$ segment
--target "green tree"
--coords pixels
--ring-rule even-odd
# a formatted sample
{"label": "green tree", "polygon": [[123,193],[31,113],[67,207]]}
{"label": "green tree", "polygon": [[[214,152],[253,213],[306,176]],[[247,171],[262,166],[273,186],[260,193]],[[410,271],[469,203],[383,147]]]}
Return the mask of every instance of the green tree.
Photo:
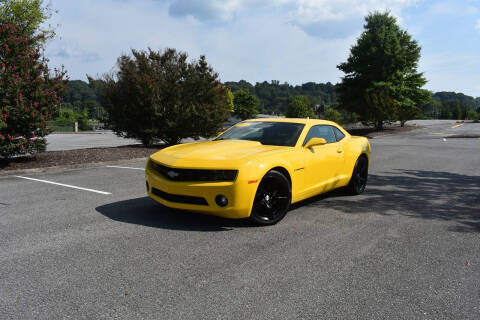
{"label": "green tree", "polygon": [[337,110],[333,108],[327,108],[325,112],[325,119],[328,120],[338,123],[341,123],[342,121],[342,117],[341,113]]}
{"label": "green tree", "polygon": [[315,118],[315,114],[308,97],[299,95],[289,98],[286,111],[286,117],[291,118]]}
{"label": "green tree", "polygon": [[[45,150],[46,143],[45,136],[50,132],[46,125],[46,121],[53,118],[61,104],[61,96],[65,90],[65,72],[61,70],[50,71],[46,60],[41,54],[42,41],[45,37],[45,33],[40,31],[32,32],[37,26],[35,21],[18,16],[11,19],[7,16],[9,23],[0,22],[0,157],[11,157],[17,155],[31,154]],[[2,2],[1,14],[4,15],[4,6],[6,2]]]}
{"label": "green tree", "polygon": [[100,113],[101,113],[99,104],[97,101],[93,100],[88,100],[84,102],[84,111],[86,111],[89,119],[96,119],[100,118]]}
{"label": "green tree", "polygon": [[454,117],[458,120],[462,120],[462,111],[461,107],[459,103],[457,103],[456,102],[455,113]]}
{"label": "green tree", "polygon": [[261,113],[272,114],[285,114],[289,98],[298,95],[308,96],[311,103],[315,105],[333,105],[336,101],[335,86],[329,82],[324,84],[320,83],[308,82],[301,85],[294,86],[287,83],[280,83],[280,81],[274,80],[270,82],[257,82],[254,86],[245,80],[241,80],[238,82],[225,82],[225,85],[229,87],[232,91],[234,93],[240,90],[245,90],[254,95],[259,99],[259,104],[256,109]]}
{"label": "green tree", "polygon": [[101,102],[108,114],[108,121],[117,135],[128,138],[140,139],[144,145],[151,145],[156,138],[170,145],[178,143],[184,138],[191,137],[195,138],[212,136],[218,132],[233,110],[233,96],[229,89],[219,82],[218,76],[208,64],[204,56],[196,61],[188,62],[186,53],[178,52],[174,49],[167,49],[162,51],[142,51],[132,50],[132,56],[122,55],[117,61],[118,71],[114,74],[106,75],[100,79],[91,81],[92,86],[100,85]]}
{"label": "green tree", "polygon": [[[43,0],[0,0],[0,15],[2,24],[17,25],[23,25],[23,30],[24,34],[33,40],[43,44],[46,39],[53,38],[55,35],[55,31],[49,24],[47,28],[42,29],[42,27],[52,14],[52,10],[49,4],[45,5]],[[39,37],[32,37],[36,34]]]}
{"label": "green tree", "polygon": [[421,112],[422,116],[426,118],[439,119],[440,117],[441,112],[442,104],[441,102],[433,98],[427,103],[421,106]]}
{"label": "green tree", "polygon": [[244,90],[241,90],[234,93],[233,103],[234,107],[234,115],[235,115],[242,120],[250,119],[255,117],[258,113],[257,108],[259,101],[257,97]]}
{"label": "green tree", "polygon": [[445,103],[443,104],[441,104],[440,115],[440,119],[452,119],[453,117],[452,111],[450,109],[449,105]]}
{"label": "green tree", "polygon": [[417,42],[405,31],[398,26],[395,18],[388,13],[375,12],[368,15],[365,19],[364,30],[357,42],[351,49],[350,55],[346,62],[336,66],[346,74],[337,88],[339,103],[341,107],[359,115],[361,121],[365,123],[373,123],[377,130],[382,130],[384,122],[398,119],[403,123],[411,117],[416,115],[418,111],[417,105],[426,103],[430,96],[429,92],[420,88],[427,82],[422,73],[416,72],[421,49]]}
{"label": "green tree", "polygon": [[78,120],[79,114],[74,111],[73,109],[64,107],[62,109],[58,111],[58,115],[55,119],[56,122],[60,122],[65,123],[74,122]]}
{"label": "green tree", "polygon": [[467,113],[467,118],[470,120],[478,120],[479,118],[479,113],[476,112],[472,110],[468,110]]}

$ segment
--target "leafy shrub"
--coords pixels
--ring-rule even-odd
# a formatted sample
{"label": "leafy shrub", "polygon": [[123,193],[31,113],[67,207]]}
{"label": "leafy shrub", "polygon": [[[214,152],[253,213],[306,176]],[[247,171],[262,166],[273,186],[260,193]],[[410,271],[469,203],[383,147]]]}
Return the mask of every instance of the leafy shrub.
{"label": "leafy shrub", "polygon": [[286,113],[286,117],[291,118],[314,118],[316,117],[312,106],[310,101],[309,101],[308,97],[299,95],[289,98]]}
{"label": "leafy shrub", "polygon": [[41,56],[40,51],[45,34],[41,32],[37,34],[32,34],[31,20],[15,24],[0,24],[0,153],[1,157],[11,157],[16,155],[29,154],[45,150],[46,144],[45,137],[49,132],[45,122],[53,117],[61,103],[60,96],[64,93],[66,80],[64,80],[65,72],[61,70],[56,70],[52,73],[47,66],[46,59]]}
{"label": "leafy shrub", "polygon": [[118,136],[139,139],[144,145],[151,145],[156,138],[170,145],[178,143],[181,139],[189,137],[195,138],[212,136],[218,132],[233,110],[232,97],[230,90],[219,82],[218,75],[207,63],[205,57],[201,56],[198,61],[188,62],[186,53],[178,52],[174,49],[168,49],[158,52],[148,49],[148,51],[142,51],[132,50],[132,56],[123,55],[117,60],[118,71],[110,75],[106,75],[98,80],[89,80],[99,86],[103,105],[108,114],[107,122]]}
{"label": "leafy shrub", "polygon": [[338,123],[341,123],[342,121],[342,116],[340,112],[333,108],[328,108],[325,112],[325,119]]}
{"label": "leafy shrub", "polygon": [[233,103],[234,105],[234,115],[238,116],[242,120],[250,119],[255,117],[258,113],[257,108],[259,101],[257,97],[251,94],[245,90],[241,90],[234,93]]}

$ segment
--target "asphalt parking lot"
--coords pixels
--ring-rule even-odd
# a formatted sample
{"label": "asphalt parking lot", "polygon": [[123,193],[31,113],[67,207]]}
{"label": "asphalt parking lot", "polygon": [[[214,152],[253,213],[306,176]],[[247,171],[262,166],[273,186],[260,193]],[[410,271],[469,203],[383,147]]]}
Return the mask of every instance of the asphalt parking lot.
{"label": "asphalt parking lot", "polygon": [[452,121],[423,122],[424,128],[396,135],[382,136],[371,140],[373,153],[368,186],[364,195],[352,197],[336,191],[295,205],[283,221],[272,227],[251,227],[243,222],[186,213],[171,212],[145,196],[143,161],[124,162],[112,167],[101,166],[61,172],[0,177],[0,319],[387,319],[480,319],[480,138],[480,124],[466,124],[457,127]]}

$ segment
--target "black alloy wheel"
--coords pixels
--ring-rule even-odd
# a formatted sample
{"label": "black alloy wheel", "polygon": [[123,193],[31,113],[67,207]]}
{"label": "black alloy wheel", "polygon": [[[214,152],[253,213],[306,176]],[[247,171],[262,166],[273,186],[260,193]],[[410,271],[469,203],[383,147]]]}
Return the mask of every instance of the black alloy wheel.
{"label": "black alloy wheel", "polygon": [[354,168],[353,172],[348,188],[349,193],[353,195],[357,195],[363,193],[367,184],[368,174],[368,159],[363,155],[358,158]]}
{"label": "black alloy wheel", "polygon": [[289,209],[291,202],[291,188],[289,180],[281,173],[275,170],[271,170],[262,179],[257,190],[250,217],[251,221],[258,225],[272,225],[280,221],[285,216]]}

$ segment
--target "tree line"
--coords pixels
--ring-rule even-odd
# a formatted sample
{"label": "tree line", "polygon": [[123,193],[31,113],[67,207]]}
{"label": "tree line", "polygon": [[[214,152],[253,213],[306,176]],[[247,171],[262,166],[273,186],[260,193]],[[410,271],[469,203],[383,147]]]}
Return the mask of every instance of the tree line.
{"label": "tree line", "polygon": [[[335,119],[343,123],[347,123],[356,119],[355,115],[339,108],[337,104],[336,85],[329,83],[320,83],[310,82],[295,86],[285,82],[281,83],[276,80],[260,82],[253,84],[244,80],[223,82],[235,94],[240,91],[246,91],[254,100],[254,113],[272,115],[286,115],[288,103],[293,99],[303,99],[316,116]],[[448,92],[431,93],[432,97],[430,101],[419,106],[418,118],[429,119],[476,119],[480,111],[480,97],[475,98],[462,93]],[[77,117],[83,114],[87,114],[89,119],[103,120],[106,115],[102,105],[98,89],[89,83],[81,80],[72,80],[67,83],[66,93],[63,97],[62,113],[58,115],[59,119],[69,119],[64,115],[75,113]]]}

